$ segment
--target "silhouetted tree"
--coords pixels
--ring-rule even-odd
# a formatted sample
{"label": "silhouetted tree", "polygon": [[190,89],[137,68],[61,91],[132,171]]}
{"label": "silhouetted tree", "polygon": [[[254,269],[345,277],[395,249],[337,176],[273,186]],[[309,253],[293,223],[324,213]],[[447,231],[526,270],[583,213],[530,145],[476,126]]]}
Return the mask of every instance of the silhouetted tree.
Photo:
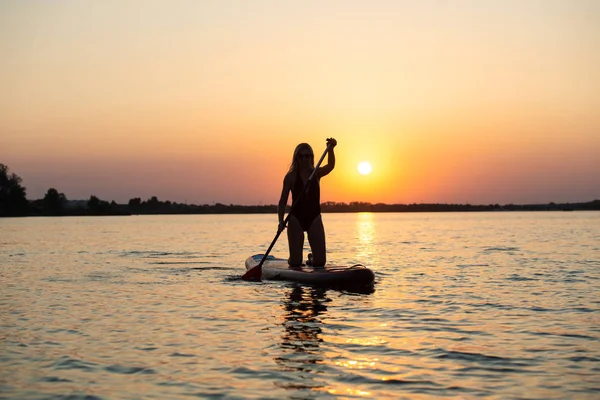
{"label": "silhouetted tree", "polygon": [[155,210],[159,208],[160,202],[156,196],[153,196],[152,198],[147,201],[148,207],[153,210]]}
{"label": "silhouetted tree", "polygon": [[98,207],[100,203],[100,199],[97,197],[93,195],[92,195],[88,201],[88,208],[91,209],[98,208]]}
{"label": "silhouetted tree", "polygon": [[110,204],[106,201],[100,200],[97,196],[92,195],[88,201],[88,212],[93,215],[102,215],[110,213]]}
{"label": "silhouetted tree", "polygon": [[48,215],[62,215],[64,212],[64,210],[67,200],[66,196],[62,193],[59,193],[55,188],[49,188],[43,200],[44,213]]}
{"label": "silhouetted tree", "polygon": [[130,212],[135,214],[139,214],[141,209],[141,198],[133,198],[131,199],[130,199],[128,204],[128,208]]}
{"label": "silhouetted tree", "polygon": [[9,173],[9,167],[1,163],[0,164],[0,216],[15,216],[26,215],[28,211],[28,202],[26,198],[26,188],[21,185],[22,179],[14,173]]}

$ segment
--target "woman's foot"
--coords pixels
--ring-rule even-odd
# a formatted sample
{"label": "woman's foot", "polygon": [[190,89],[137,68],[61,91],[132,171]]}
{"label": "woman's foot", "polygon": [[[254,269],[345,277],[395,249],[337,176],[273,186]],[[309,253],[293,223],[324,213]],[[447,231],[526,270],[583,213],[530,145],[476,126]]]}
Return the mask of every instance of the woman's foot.
{"label": "woman's foot", "polygon": [[308,256],[308,260],[307,258],[306,265],[309,266],[313,266],[313,258],[312,253],[309,253]]}

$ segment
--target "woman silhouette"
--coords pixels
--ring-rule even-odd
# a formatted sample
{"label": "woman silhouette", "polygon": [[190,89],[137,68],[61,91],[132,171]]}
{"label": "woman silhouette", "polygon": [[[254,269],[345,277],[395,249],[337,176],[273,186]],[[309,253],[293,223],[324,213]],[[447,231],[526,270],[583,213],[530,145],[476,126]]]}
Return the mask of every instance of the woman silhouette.
{"label": "woman silhouette", "polygon": [[326,262],[326,248],[325,235],[320,206],[320,179],[330,173],[335,168],[335,160],[334,147],[338,144],[334,138],[327,138],[328,153],[327,164],[317,170],[309,187],[305,191],[305,185],[309,182],[309,178],[314,169],[314,154],[310,144],[302,143],[295,148],[291,165],[284,178],[282,191],[278,206],[279,231],[285,229],[284,220],[285,209],[291,190],[293,203],[298,202],[292,210],[288,220],[288,229],[289,257],[288,261],[291,267],[301,267],[303,259],[304,232],[307,232],[313,259],[312,264],[316,267],[324,266]]}

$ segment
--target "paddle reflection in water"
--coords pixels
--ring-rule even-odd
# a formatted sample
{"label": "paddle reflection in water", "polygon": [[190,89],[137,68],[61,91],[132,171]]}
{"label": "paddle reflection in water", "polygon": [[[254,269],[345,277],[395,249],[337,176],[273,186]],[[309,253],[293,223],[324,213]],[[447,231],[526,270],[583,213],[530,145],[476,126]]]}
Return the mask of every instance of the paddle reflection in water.
{"label": "paddle reflection in water", "polygon": [[307,389],[312,390],[325,387],[326,383],[317,379],[318,375],[323,373],[323,363],[325,356],[320,344],[323,340],[319,337],[322,332],[322,323],[318,315],[328,312],[326,304],[331,301],[326,295],[327,289],[315,287],[297,285],[289,289],[290,293],[284,301],[283,308],[285,312],[283,318],[284,331],[280,345],[282,354],[275,358],[275,362],[285,371],[290,382],[277,384],[283,388],[297,390]]}

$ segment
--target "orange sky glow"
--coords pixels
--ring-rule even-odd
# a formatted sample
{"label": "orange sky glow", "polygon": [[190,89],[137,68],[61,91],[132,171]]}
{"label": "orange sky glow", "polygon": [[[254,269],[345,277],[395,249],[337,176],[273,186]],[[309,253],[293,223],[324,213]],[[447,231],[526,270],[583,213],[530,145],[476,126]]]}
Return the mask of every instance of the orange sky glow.
{"label": "orange sky glow", "polygon": [[[318,156],[324,151],[327,136],[338,140],[336,169],[322,181],[322,201],[389,203],[534,203],[591,201],[600,197],[600,2],[544,0],[364,1],[179,1],[25,2],[10,0],[0,3],[0,161],[22,178],[30,199],[41,198],[51,186],[71,199],[87,199],[91,195],[123,203],[135,197],[201,204],[276,204],[294,148],[300,142],[309,142]],[[368,160],[374,169],[367,175],[358,174],[357,164]]]}

